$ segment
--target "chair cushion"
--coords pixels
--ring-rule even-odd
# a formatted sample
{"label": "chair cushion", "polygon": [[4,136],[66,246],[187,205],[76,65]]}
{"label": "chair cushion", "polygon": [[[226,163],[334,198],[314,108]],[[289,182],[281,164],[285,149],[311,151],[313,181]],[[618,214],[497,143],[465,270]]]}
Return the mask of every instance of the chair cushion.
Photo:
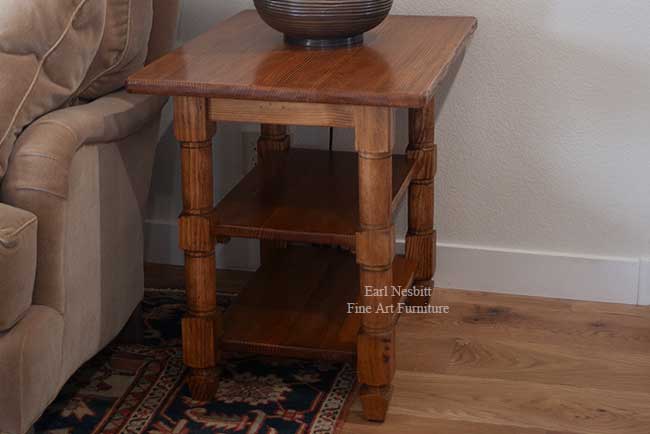
{"label": "chair cushion", "polygon": [[106,21],[102,42],[89,70],[88,74],[78,93],[80,98],[88,100],[95,99],[123,87],[127,77],[141,68],[145,62],[152,25],[153,9],[152,0],[107,0]]}
{"label": "chair cushion", "polygon": [[37,217],[29,212],[0,203],[0,277],[0,331],[8,330],[15,325],[25,313],[31,305],[36,269]]}
{"label": "chair cushion", "polygon": [[101,41],[106,8],[104,0],[2,0],[0,19],[0,181],[5,174],[9,157],[17,136],[24,127],[40,116],[63,105],[77,90],[84,79]]}

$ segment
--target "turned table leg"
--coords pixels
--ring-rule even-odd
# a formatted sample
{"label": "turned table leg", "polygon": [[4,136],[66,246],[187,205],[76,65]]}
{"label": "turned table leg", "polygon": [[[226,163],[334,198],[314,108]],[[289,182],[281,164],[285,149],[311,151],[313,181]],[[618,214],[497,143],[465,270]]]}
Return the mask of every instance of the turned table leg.
{"label": "turned table leg", "polygon": [[290,137],[287,133],[287,128],[285,125],[265,124],[261,124],[261,133],[257,145],[258,160],[263,162],[264,156],[270,152],[287,151],[290,147]]}
{"label": "turned table leg", "polygon": [[382,295],[372,294],[371,290],[389,288],[393,284],[394,232],[391,213],[392,183],[393,114],[391,109],[385,108],[365,107],[358,110],[355,121],[359,171],[359,210],[360,228],[356,240],[356,253],[360,271],[361,304],[370,307],[370,312],[362,314],[362,325],[358,336],[357,353],[358,378],[361,385],[360,396],[365,418],[374,421],[384,421],[390,398],[395,367],[395,328],[394,315],[388,307],[394,305],[390,293]]}
{"label": "turned table leg", "polygon": [[[407,150],[407,157],[415,161],[415,172],[409,188],[408,203],[408,230],[406,238],[406,256],[417,263],[414,284],[417,288],[433,287],[432,279],[435,271],[436,235],[434,228],[434,178],[436,170],[436,146],[434,142],[434,101],[429,102],[423,109],[410,109],[409,114],[409,144]],[[411,297],[408,302],[413,305],[423,305],[429,302],[429,296],[423,297]]]}
{"label": "turned table leg", "polygon": [[218,341],[222,330],[220,313],[218,309],[216,295],[216,276],[215,241],[211,233],[210,222],[214,206],[213,194],[212,139],[216,126],[208,120],[207,100],[201,98],[177,97],[174,100],[174,128],[176,137],[181,143],[183,211],[179,219],[179,243],[185,254],[185,275],[188,311],[182,321],[183,355],[185,365],[190,368],[187,380],[193,398],[197,400],[210,400],[216,391],[218,382]]}
{"label": "turned table leg", "polygon": [[[287,133],[287,128],[285,125],[265,124],[261,124],[261,133],[257,143],[258,164],[262,164],[272,152],[285,152],[289,150],[290,146],[290,137]],[[263,264],[267,263],[273,256],[273,249],[284,248],[288,245],[285,241],[277,240],[260,240],[260,262]]]}

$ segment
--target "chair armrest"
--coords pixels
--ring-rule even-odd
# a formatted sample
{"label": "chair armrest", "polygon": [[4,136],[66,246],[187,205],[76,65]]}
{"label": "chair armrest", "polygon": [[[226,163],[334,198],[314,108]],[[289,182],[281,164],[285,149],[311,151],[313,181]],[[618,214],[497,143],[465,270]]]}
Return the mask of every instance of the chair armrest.
{"label": "chair armrest", "polygon": [[86,217],[82,209],[69,210],[69,192],[89,187],[81,184],[93,178],[91,173],[99,169],[91,164],[84,168],[87,178],[76,172],[77,179],[72,178],[73,161],[79,150],[86,144],[99,145],[121,142],[137,135],[157,121],[166,98],[143,95],[127,94],[124,90],[103,97],[85,105],[66,108],[50,113],[29,126],[17,139],[6,175],[1,185],[1,196],[4,203],[35,213],[39,220],[37,257],[38,271],[34,287],[33,303],[51,307],[60,313],[65,314],[67,264],[64,260],[69,225],[76,221],[83,222]]}
{"label": "chair armrest", "polygon": [[29,212],[0,203],[0,277],[0,328],[0,332],[10,329],[18,322],[31,306],[36,267],[37,219],[35,215]]}
{"label": "chair armrest", "polygon": [[8,187],[2,190],[17,190],[26,189],[43,191],[62,198],[66,198],[69,184],[68,176],[69,168],[75,153],[83,145],[89,143],[106,143],[118,141],[136,133],[157,116],[166,102],[166,97],[130,94],[123,90],[102,97],[87,104],[54,111],[30,125],[19,137],[15,144],[14,151],[4,182]]}

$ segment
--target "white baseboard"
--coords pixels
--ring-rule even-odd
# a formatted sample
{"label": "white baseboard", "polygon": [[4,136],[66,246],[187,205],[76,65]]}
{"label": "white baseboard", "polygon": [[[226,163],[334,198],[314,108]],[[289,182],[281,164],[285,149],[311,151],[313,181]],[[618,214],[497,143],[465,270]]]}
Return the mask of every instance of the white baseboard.
{"label": "white baseboard", "polygon": [[[650,258],[606,257],[517,250],[439,243],[437,250],[437,270],[435,278],[436,286],[458,289],[490,291],[523,295],[632,304],[650,305]],[[145,259],[150,262],[179,265],[183,264],[183,253],[178,247],[178,230],[175,222],[147,221],[145,225]],[[258,267],[259,249],[256,240],[233,239],[229,244],[217,247],[217,262],[219,268],[254,270]],[[397,250],[403,252],[404,240],[398,240]]]}
{"label": "white baseboard", "polygon": [[639,292],[638,303],[639,305],[650,306],[650,258],[642,258],[639,262]]}
{"label": "white baseboard", "polygon": [[437,269],[435,280],[436,286],[449,288],[491,291],[523,295],[632,304],[637,304],[639,291],[639,274],[640,260],[636,258],[591,256],[490,248],[449,244],[438,244]]}

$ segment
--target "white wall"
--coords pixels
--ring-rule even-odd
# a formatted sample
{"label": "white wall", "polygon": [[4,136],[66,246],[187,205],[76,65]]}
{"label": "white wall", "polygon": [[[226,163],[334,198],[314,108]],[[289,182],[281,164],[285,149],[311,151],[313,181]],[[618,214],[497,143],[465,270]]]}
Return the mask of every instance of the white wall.
{"label": "white wall", "polygon": [[[650,302],[650,264],[642,259],[650,256],[650,24],[650,3],[646,0],[498,0],[395,0],[394,14],[475,15],[480,25],[463,62],[441,92],[438,120],[439,168],[436,191],[436,223],[440,244],[437,283],[446,286],[631,303]],[[180,205],[177,148],[169,136],[162,142],[156,165],[150,213],[148,260],[178,262],[173,224]],[[184,41],[252,3],[247,1],[185,0],[180,30]],[[242,126],[225,125],[217,138],[217,188],[220,195],[238,181],[246,158],[240,147]],[[256,251],[242,242],[221,254],[222,265],[244,267],[254,266]],[[326,143],[325,132],[302,128],[295,130],[295,140],[315,147]],[[351,133],[337,131],[336,140],[339,149],[351,145]],[[403,144],[405,121],[401,112],[401,137]],[[399,220],[403,232],[404,215]]]}

